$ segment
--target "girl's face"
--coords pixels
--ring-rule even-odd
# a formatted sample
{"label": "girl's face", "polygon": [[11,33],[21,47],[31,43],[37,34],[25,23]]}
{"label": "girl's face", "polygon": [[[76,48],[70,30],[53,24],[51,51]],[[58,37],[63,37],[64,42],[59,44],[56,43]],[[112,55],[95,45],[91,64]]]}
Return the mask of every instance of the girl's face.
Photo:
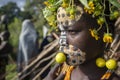
{"label": "girl's face", "polygon": [[70,45],[72,45],[78,48],[84,52],[86,53],[86,60],[89,60],[96,57],[100,54],[103,54],[103,49],[104,49],[103,45],[104,47],[102,40],[95,40],[91,35],[89,29],[94,26],[95,26],[94,23],[96,24],[95,22],[91,23],[86,21],[88,20],[84,19],[80,19],[80,20],[76,22],[76,23],[71,26],[67,26],[67,43]]}

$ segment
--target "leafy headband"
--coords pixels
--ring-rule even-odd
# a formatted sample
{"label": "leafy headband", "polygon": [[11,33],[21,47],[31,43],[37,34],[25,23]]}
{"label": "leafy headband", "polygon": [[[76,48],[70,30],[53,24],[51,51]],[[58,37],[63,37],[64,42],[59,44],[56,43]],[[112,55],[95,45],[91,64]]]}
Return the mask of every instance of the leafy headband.
{"label": "leafy headband", "polygon": [[[47,6],[43,9],[43,13],[45,18],[51,27],[52,31],[53,30],[57,29],[57,16],[56,18],[57,14],[57,11],[59,7],[60,7],[64,8],[68,15],[69,13],[70,15],[70,19],[73,19],[74,20],[76,15],[77,14],[75,14],[77,10],[76,8],[75,1],[77,1],[81,3],[81,5],[82,3],[84,7],[84,11],[89,14],[94,18],[95,17],[99,26],[101,26],[97,29],[89,29],[91,33],[91,36],[95,38],[97,40],[99,39],[99,35],[98,33],[100,29],[101,29],[103,24],[105,24],[107,30],[106,31],[104,34],[103,41],[107,43],[111,43],[113,40],[112,35],[113,34],[109,32],[109,26],[106,19],[106,16],[109,17],[110,20],[114,20],[118,18],[120,15],[119,9],[120,7],[120,3],[116,0],[48,0],[43,3]],[[108,9],[109,13],[110,14],[106,14],[106,11],[104,10]],[[108,3],[106,7],[106,2]]]}

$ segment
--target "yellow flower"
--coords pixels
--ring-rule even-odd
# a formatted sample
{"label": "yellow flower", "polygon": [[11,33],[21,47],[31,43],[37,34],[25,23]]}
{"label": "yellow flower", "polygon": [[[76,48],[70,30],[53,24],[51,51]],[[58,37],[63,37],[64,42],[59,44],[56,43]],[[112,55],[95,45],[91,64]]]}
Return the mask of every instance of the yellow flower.
{"label": "yellow flower", "polygon": [[93,29],[94,30],[90,29],[89,30],[90,32],[92,37],[94,37],[97,41],[99,38],[97,30]]}
{"label": "yellow flower", "polygon": [[92,14],[93,13],[95,9],[94,4],[91,0],[88,4],[89,8],[86,7],[84,8],[85,12],[90,13],[88,14]]}
{"label": "yellow flower", "polygon": [[56,23],[54,22],[49,22],[49,25],[53,27],[56,27]]}
{"label": "yellow flower", "polygon": [[49,6],[49,2],[47,1],[46,1],[43,3],[47,6]]}
{"label": "yellow flower", "polygon": [[61,6],[64,8],[68,7],[68,3],[63,2]]}
{"label": "yellow flower", "polygon": [[75,15],[70,15],[70,19],[73,20],[75,19]]}
{"label": "yellow flower", "polygon": [[111,33],[105,33],[103,38],[103,42],[112,43],[113,40],[112,35]]}

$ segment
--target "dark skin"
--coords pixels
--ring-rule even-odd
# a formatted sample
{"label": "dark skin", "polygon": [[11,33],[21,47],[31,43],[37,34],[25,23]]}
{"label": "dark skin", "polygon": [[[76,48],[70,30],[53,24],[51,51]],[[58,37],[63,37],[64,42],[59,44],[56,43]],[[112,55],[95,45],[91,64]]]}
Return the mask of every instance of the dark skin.
{"label": "dark skin", "polygon": [[59,76],[55,76],[57,75],[55,74],[60,66],[60,64],[56,64],[52,69],[44,80],[63,80],[65,76],[65,73],[61,73]]}
{"label": "dark skin", "polygon": [[[95,61],[97,57],[101,54],[103,54],[104,42],[103,44],[102,40],[96,41],[98,40],[96,40],[92,37],[91,36],[89,29],[94,27],[90,27],[95,25],[90,24],[92,23],[96,24],[95,22],[87,23],[86,19],[85,18],[81,18],[80,20],[73,25],[68,27],[68,31],[67,36],[68,44],[70,44],[75,46],[82,50],[82,51],[86,52],[86,62],[83,64],[79,66],[74,69],[71,75],[74,77],[71,77],[71,80],[85,80],[83,79],[88,80],[99,80],[101,76],[105,73],[104,69],[100,69],[96,66]],[[77,76],[78,75],[79,75],[78,78]],[[77,77],[77,79],[75,79],[76,77]],[[77,31],[78,29],[78,33]],[[96,75],[97,74],[99,75]],[[97,76],[94,76],[95,75]]]}
{"label": "dark skin", "polygon": [[[83,17],[81,17],[81,19],[74,24],[70,26],[67,26],[67,40],[68,44],[72,45],[79,48],[80,49],[85,52],[86,52],[86,62],[85,62],[82,64],[78,66],[72,71],[71,76],[71,80],[100,80],[100,79],[104,74],[107,70],[106,68],[101,68],[97,67],[95,62],[98,57],[102,57],[104,53],[105,43],[103,43],[102,39],[102,35],[104,34],[103,30],[105,29],[101,29],[100,34],[100,38],[99,40],[95,40],[90,34],[90,33],[89,29],[93,29],[97,27],[98,28],[96,21],[86,14],[84,14],[88,17],[87,18]],[[109,80],[120,80],[120,78],[115,75],[114,73]],[[47,79],[45,80],[50,80],[48,79]],[[54,80],[53,78],[52,80]],[[63,80],[62,78],[61,80]]]}

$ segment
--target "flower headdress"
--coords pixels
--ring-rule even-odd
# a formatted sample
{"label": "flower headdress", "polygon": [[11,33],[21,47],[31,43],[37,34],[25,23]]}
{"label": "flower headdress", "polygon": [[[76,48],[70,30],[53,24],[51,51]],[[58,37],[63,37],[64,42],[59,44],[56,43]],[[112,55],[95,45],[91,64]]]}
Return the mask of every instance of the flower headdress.
{"label": "flower headdress", "polygon": [[[103,41],[107,43],[112,43],[112,40],[114,43],[112,36],[112,34],[109,29],[109,21],[112,20],[110,21],[117,19],[120,15],[119,9],[120,7],[120,3],[116,0],[49,0],[44,2],[44,3],[46,6],[43,10],[44,17],[45,17],[52,29],[55,29],[59,27],[55,27],[60,25],[58,24],[66,25],[66,24],[70,25],[72,21],[77,21],[81,16],[83,12],[87,13],[97,20],[97,22],[99,26],[96,30],[96,28],[94,29],[89,29],[90,32],[92,37],[93,37],[97,40],[99,39],[99,35],[98,33],[102,28],[104,24],[106,27],[106,32],[104,34]],[[102,80],[106,79],[106,78],[108,79],[111,75],[114,69],[113,70],[108,68],[108,69],[104,76],[103,74]],[[73,68],[72,68],[73,66],[68,67],[68,69],[67,70],[65,66],[65,68],[67,72],[66,76],[64,80],[69,80],[70,78],[70,73]],[[74,3],[81,3],[83,6],[83,8],[81,8]],[[82,55],[82,58],[81,58],[84,63],[85,58],[83,57],[85,56],[83,52],[82,54],[79,55]],[[61,19],[59,18],[59,14],[63,16],[65,16],[65,17]],[[116,68],[116,63],[113,59],[112,61],[114,62],[115,66],[112,68]],[[66,16],[59,13],[64,13],[69,15]],[[65,38],[65,34],[63,35],[60,36],[64,38]],[[66,18],[70,19],[66,21],[68,21],[69,22],[65,22],[66,20]],[[100,62],[99,61],[97,58],[96,63]],[[68,58],[69,62],[70,65],[71,63],[71,62]],[[64,64],[63,67],[63,71],[65,71],[64,68]],[[69,54],[71,51],[71,48],[70,51],[68,51]],[[62,51],[67,53],[67,50],[66,51]],[[73,56],[74,58],[75,60],[75,56]],[[57,21],[58,19],[59,21],[59,22]],[[60,10],[61,12],[58,11]],[[77,13],[80,12],[79,14]],[[75,52],[74,54],[76,55]],[[71,56],[70,54],[68,55]],[[79,62],[78,58],[77,59]],[[109,59],[108,62],[110,61]],[[106,11],[107,9],[107,13]],[[64,39],[63,41],[65,41]],[[61,44],[60,46],[62,46]],[[62,56],[63,58],[63,55]]]}
{"label": "flower headdress", "polygon": [[[84,8],[84,11],[89,14],[94,18],[96,18],[97,22],[100,27],[97,29],[89,29],[91,33],[91,36],[95,38],[97,40],[99,39],[99,35],[98,33],[101,28],[102,28],[103,24],[105,24],[106,28],[106,32],[104,34],[103,41],[109,43],[111,43],[113,40],[112,35],[113,34],[109,32],[109,27],[107,19],[106,21],[106,17],[107,17],[111,20],[117,19],[120,15],[120,13],[118,9],[120,8],[120,2],[119,4],[117,0],[47,0],[49,1],[45,1],[44,3],[46,6],[43,10],[44,17],[45,17],[51,27],[51,29],[57,29],[57,23],[56,19],[57,21],[56,15],[57,17],[57,9],[60,7],[64,8],[69,15],[70,13],[70,19],[73,19],[74,20],[76,15],[77,14],[75,14],[77,10],[76,9],[76,5],[73,3],[76,1],[81,2],[79,3],[83,4]],[[108,9],[109,12],[106,13],[106,9]],[[106,5],[106,1],[107,3],[107,8]]]}

